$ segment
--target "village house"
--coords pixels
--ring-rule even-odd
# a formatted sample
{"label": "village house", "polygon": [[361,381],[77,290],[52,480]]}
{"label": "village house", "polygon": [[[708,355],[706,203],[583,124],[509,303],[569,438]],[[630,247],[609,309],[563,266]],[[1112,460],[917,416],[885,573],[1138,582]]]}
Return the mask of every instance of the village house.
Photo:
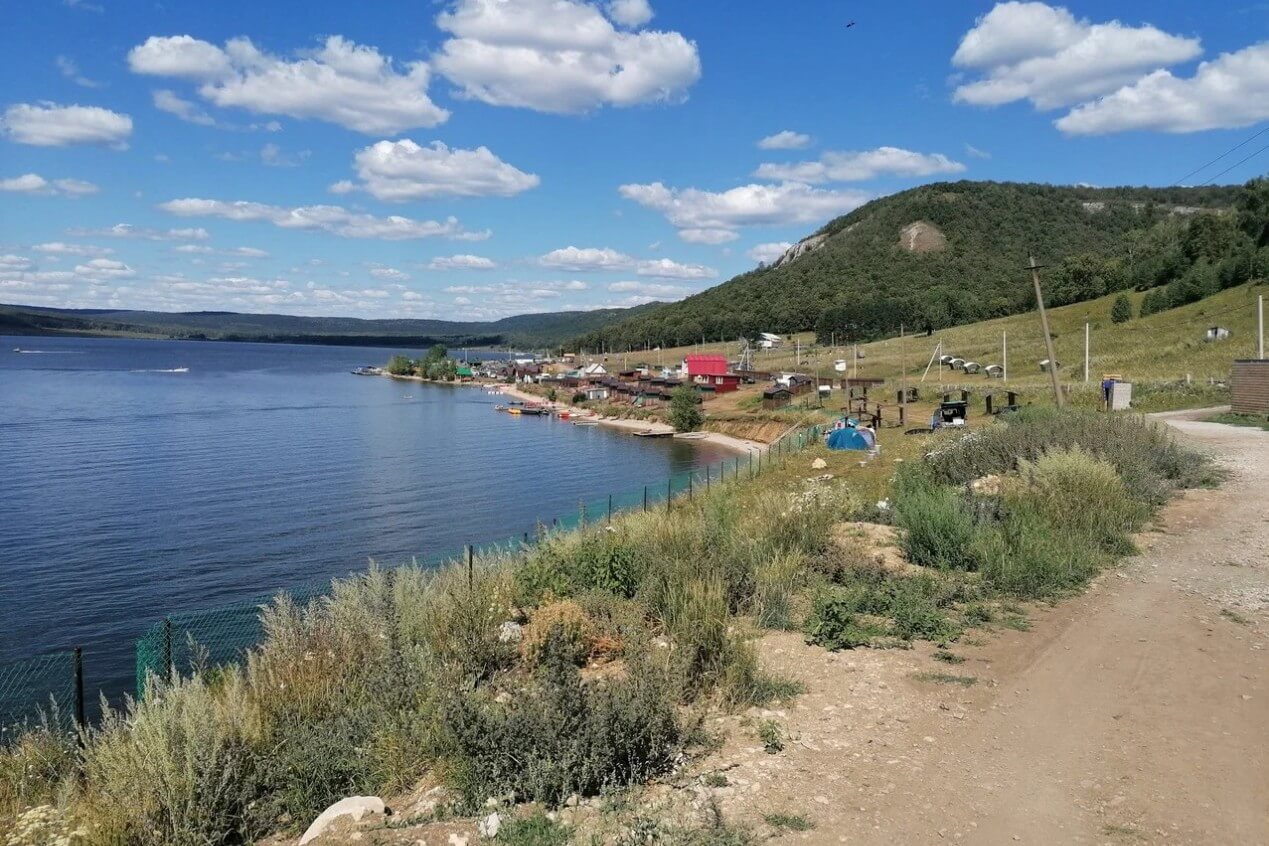
{"label": "village house", "polygon": [[742,377],[732,372],[725,356],[704,354],[689,354],[685,359],[686,377],[699,387],[708,386],[713,393],[724,393],[738,390]]}

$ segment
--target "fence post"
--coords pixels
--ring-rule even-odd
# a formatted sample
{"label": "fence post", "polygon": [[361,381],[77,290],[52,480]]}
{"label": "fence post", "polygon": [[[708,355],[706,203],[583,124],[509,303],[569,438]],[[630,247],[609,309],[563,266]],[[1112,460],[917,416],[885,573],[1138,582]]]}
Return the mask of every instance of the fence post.
{"label": "fence post", "polygon": [[752,480],[755,474],[754,467],[753,454],[751,451],[749,454],[749,475]]}
{"label": "fence post", "polygon": [[667,512],[669,512],[672,499],[672,476],[667,479],[667,495],[666,508]]}
{"label": "fence post", "polygon": [[172,643],[172,622],[170,617],[165,616],[163,623],[163,671],[165,680],[170,680],[174,670],[174,665]]}
{"label": "fence post", "polygon": [[612,522],[613,500],[611,492],[608,496],[607,511],[607,521],[610,526]]}
{"label": "fence post", "polygon": [[643,488],[643,512],[646,513],[648,504],[648,495],[647,484]]}
{"label": "fence post", "polygon": [[468,580],[469,591],[474,590],[474,550],[472,545],[468,544],[465,548]]}
{"label": "fence post", "polygon": [[710,487],[710,482],[711,470],[710,465],[707,464],[706,469],[706,488],[708,493]]}
{"label": "fence post", "polygon": [[688,486],[689,501],[691,501],[693,497],[693,474],[689,473]]}
{"label": "fence post", "polygon": [[73,651],[74,717],[76,725],[80,732],[80,742],[82,743],[83,733],[86,728],[84,687],[83,676],[83,655],[82,648],[77,646]]}

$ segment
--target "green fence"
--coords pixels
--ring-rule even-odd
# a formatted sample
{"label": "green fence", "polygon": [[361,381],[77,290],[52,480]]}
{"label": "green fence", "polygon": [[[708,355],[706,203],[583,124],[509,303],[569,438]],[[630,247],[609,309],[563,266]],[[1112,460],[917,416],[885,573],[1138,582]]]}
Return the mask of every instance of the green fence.
{"label": "green fence", "polygon": [[22,726],[44,723],[55,729],[69,731],[84,720],[84,695],[82,679],[82,653],[75,649],[44,654],[0,666],[0,747],[16,735]]}
{"label": "green fence", "polygon": [[[762,452],[751,452],[635,489],[580,502],[577,511],[539,522],[534,531],[416,560],[423,567],[437,567],[499,552],[516,552],[555,532],[565,532],[607,521],[620,513],[668,507],[673,500],[694,495],[718,484],[759,475],[820,438],[822,427],[793,428]],[[136,644],[136,682],[138,695],[144,696],[146,681],[152,674],[162,676],[171,671],[184,675],[198,668],[240,662],[248,651],[264,638],[260,610],[282,592],[301,605],[329,593],[330,580],[317,584],[288,589],[213,609],[169,615],[152,625]]]}

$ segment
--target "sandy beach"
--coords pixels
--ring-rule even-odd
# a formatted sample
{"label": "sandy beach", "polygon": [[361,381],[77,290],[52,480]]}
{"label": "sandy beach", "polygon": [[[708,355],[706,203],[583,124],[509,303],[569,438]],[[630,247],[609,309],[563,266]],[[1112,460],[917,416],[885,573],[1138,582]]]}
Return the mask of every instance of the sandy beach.
{"label": "sandy beach", "polygon": [[[696,432],[685,435],[673,435],[680,439],[711,443],[744,454],[765,452],[767,444],[713,432]],[[667,432],[675,431],[668,424],[630,419],[610,419],[601,417],[589,412],[582,412],[577,415],[579,419],[592,419],[602,426],[634,432],[644,431]],[[526,402],[539,403],[553,409],[572,408],[566,404],[548,402],[544,397],[524,391],[509,385],[485,385],[486,389],[495,389],[508,397]]]}

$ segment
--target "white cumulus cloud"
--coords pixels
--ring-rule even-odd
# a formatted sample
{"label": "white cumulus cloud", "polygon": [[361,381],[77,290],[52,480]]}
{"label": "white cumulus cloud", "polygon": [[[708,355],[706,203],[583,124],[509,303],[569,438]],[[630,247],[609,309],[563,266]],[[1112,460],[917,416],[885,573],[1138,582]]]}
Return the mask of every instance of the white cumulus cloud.
{"label": "white cumulus cloud", "polygon": [[80,236],[97,236],[156,241],[200,241],[209,239],[210,235],[205,228],[182,228],[162,230],[135,226],[124,222],[104,229],[70,229],[69,234]]}
{"label": "white cumulus cloud", "polygon": [[658,300],[671,300],[680,299],[692,293],[691,289],[682,286],[660,283],[651,283],[640,281],[627,280],[612,283],[607,286],[610,291],[621,293],[629,293],[645,299],[645,301]]}
{"label": "white cumulus cloud", "polygon": [[779,258],[792,246],[792,242],[768,242],[759,244],[747,251],[746,255],[753,260],[762,263],[769,263]]}
{"label": "white cumulus cloud", "polygon": [[96,193],[100,190],[97,185],[85,181],[66,178],[49,180],[35,173],[28,173],[21,176],[0,180],[0,191],[35,195],[79,197]]}
{"label": "white cumulus cloud", "polygon": [[1152,70],[1192,59],[1202,51],[1198,39],[1171,35],[1151,25],[1131,26],[1115,20],[1102,24],[1075,18],[1069,10],[1044,3],[1011,1],[997,4],[964,35],[952,60],[956,67],[982,73],[983,77],[957,86],[953,99],[977,105],[992,106],[1026,99],[1042,110],[1066,106],[1106,94]]}
{"label": "white cumulus cloud", "polygon": [[1152,130],[1178,133],[1247,126],[1269,119],[1269,42],[1263,42],[1200,64],[1193,77],[1181,78],[1161,69],[1098,100],[1078,106],[1055,122],[1059,130],[1072,135],[1092,135],[1135,130]]}
{"label": "white cumulus cloud", "polygon": [[65,146],[77,144],[104,144],[120,149],[124,149],[133,129],[131,117],[101,107],[76,105],[64,106],[52,103],[23,104],[9,106],[0,120],[0,130],[14,142],[36,146]]}
{"label": "white cumulus cloud", "polygon": [[123,262],[111,259],[101,258],[96,258],[75,266],[74,271],[76,275],[95,282],[102,282],[111,280],[132,278],[136,276],[136,272],[129,266]]}
{"label": "white cumulus cloud", "polygon": [[151,37],[128,53],[129,68],[139,74],[186,79],[197,83],[199,96],[218,106],[242,108],[252,112],[326,121],[366,134],[396,134],[411,128],[437,126],[449,117],[448,111],[435,105],[426,94],[431,75],[426,61],[407,62],[401,68],[375,48],[357,44],[337,35],[328,37],[321,47],[290,60],[261,51],[247,38],[230,39],[223,48],[188,35]]}
{"label": "white cumulus cloud", "polygon": [[649,22],[655,16],[647,0],[610,0],[607,5],[608,16],[617,23],[626,27],[639,27]]}
{"label": "white cumulus cloud", "polygon": [[387,240],[405,240],[432,237],[445,237],[458,240],[482,240],[490,235],[486,232],[474,232],[463,229],[456,218],[450,217],[444,221],[418,220],[401,216],[378,217],[370,214],[351,211],[341,206],[329,205],[294,207],[290,208],[248,201],[226,201],[197,198],[182,198],[161,203],[158,207],[174,215],[215,217],[236,221],[259,221],[271,223],[279,228],[328,232],[342,237]]}
{"label": "white cumulus cloud", "polygon": [[113,254],[114,250],[110,248],[91,245],[71,244],[63,242],[49,242],[32,246],[33,250],[49,255],[96,256]]}
{"label": "white cumulus cloud", "polygon": [[436,21],[438,27],[451,35],[431,59],[437,70],[457,86],[461,94],[497,106],[522,107],[552,113],[580,113],[605,105],[623,106],[662,101],[680,101],[702,73],[695,44],[676,32],[633,30],[648,20],[651,10],[636,1],[610,4],[608,13],[627,29],[617,29],[597,5],[579,0],[456,0]]}
{"label": "white cumulus cloud", "polygon": [[491,270],[497,267],[497,263],[486,257],[468,254],[457,254],[451,256],[434,258],[426,265],[429,270],[447,271],[460,270]]}
{"label": "white cumulus cloud", "polygon": [[538,259],[538,263],[545,267],[564,269],[578,271],[627,270],[634,265],[634,258],[611,248],[580,248],[569,246],[549,252]]}
{"label": "white cumulus cloud", "polygon": [[717,276],[717,271],[705,265],[680,263],[667,258],[644,260],[637,263],[636,270],[638,276],[692,280],[707,279]]}
{"label": "white cumulus cloud", "polygon": [[695,188],[676,189],[656,182],[648,184],[628,184],[620,186],[619,191],[623,197],[662,214],[677,228],[682,240],[698,243],[721,243],[737,238],[736,228],[748,226],[804,224],[823,221],[856,208],[872,197],[864,191],[819,189],[800,182],[786,182],[774,185],[748,184],[720,192],[713,192]]}
{"label": "white cumulus cloud", "polygon": [[807,146],[811,140],[809,135],[789,130],[784,130],[763,138],[756,143],[760,149],[768,150],[789,149],[799,149]]}
{"label": "white cumulus cloud", "polygon": [[792,163],[763,163],[756,169],[755,176],[764,179],[810,183],[864,181],[884,175],[915,176],[963,172],[966,167],[942,154],[926,154],[884,145],[873,150],[841,152],[833,151],[825,152],[818,160]]}
{"label": "white cumulus cloud", "polygon": [[194,103],[181,97],[172,91],[165,88],[152,92],[153,105],[160,110],[174,115],[184,121],[200,125],[211,126],[217,125],[215,119],[202,110]]}
{"label": "white cumulus cloud", "polygon": [[[485,146],[472,150],[451,148],[438,140],[424,147],[409,139],[397,141],[382,140],[355,153],[354,164],[363,189],[377,199],[398,202],[446,196],[492,196],[509,197],[535,187],[541,182],[536,175],[523,172],[500,159]],[[330,187],[334,193],[348,193],[357,187],[353,182],[341,181]]]}

